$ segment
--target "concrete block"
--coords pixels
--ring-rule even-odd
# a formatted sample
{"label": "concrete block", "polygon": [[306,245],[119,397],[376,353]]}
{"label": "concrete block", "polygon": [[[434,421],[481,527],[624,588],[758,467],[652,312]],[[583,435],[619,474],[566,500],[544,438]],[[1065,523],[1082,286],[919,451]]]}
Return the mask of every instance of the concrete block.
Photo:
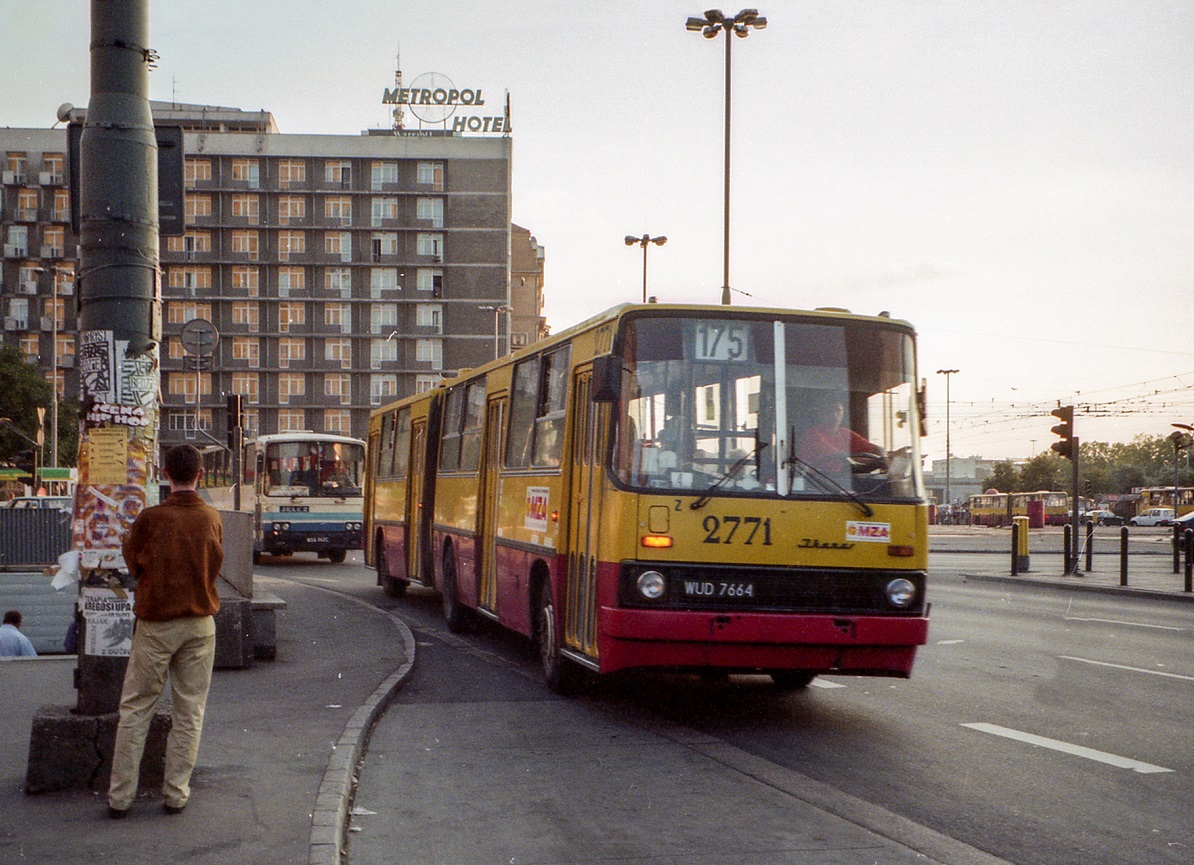
{"label": "concrete block", "polygon": [[[87,790],[105,794],[109,784],[112,757],[119,718],[118,714],[84,715],[75,714],[70,706],[42,706],[35,713],[32,723],[25,788],[25,792],[30,795],[67,790]],[[163,782],[166,744],[172,721],[170,713],[158,711],[151,723],[140,771],[139,792],[160,792]]]}
{"label": "concrete block", "polygon": [[250,599],[239,596],[230,586],[228,591],[222,591],[225,585],[221,584],[221,608],[215,617],[216,630],[215,669],[237,669],[251,667],[253,659],[252,610]]}

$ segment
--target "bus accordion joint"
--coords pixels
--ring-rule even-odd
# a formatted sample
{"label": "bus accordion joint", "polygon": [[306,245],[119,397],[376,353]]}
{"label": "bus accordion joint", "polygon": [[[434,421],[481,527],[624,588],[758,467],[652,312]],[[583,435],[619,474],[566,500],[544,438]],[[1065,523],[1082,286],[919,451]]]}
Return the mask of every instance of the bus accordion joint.
{"label": "bus accordion joint", "polygon": [[915,547],[908,545],[893,545],[888,545],[888,555],[894,557],[913,557],[915,554]]}
{"label": "bus accordion joint", "polygon": [[641,539],[641,546],[649,548],[672,548],[674,541],[670,536],[660,535],[644,535]]}

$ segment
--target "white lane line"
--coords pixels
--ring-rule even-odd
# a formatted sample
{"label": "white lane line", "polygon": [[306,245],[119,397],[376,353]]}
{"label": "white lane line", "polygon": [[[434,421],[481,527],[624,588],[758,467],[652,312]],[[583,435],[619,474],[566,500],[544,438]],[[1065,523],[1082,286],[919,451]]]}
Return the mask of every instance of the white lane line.
{"label": "white lane line", "polygon": [[1186,628],[1173,626],[1165,626],[1146,623],[1127,621],[1085,617],[1070,617],[1068,616],[1063,619],[1066,621],[1089,622],[1135,627],[1156,629],[1180,632],[1186,631]]}
{"label": "white lane line", "polygon": [[811,682],[810,686],[824,689],[845,688],[845,685],[818,677]]}
{"label": "white lane line", "polygon": [[960,726],[1042,747],[1108,764],[1120,768],[1130,769],[1135,772],[1145,774],[1170,772],[1174,770],[1093,749],[992,724],[980,723],[965,723]]}
{"label": "white lane line", "polygon": [[953,645],[960,644],[965,641],[961,639],[950,639],[948,640],[942,640],[938,641],[937,645]]}
{"label": "white lane line", "polygon": [[1058,658],[1099,666],[1177,679],[1187,681],[1194,681],[1194,676],[1184,675],[1149,669],[1117,664],[1072,656],[1060,656]]}

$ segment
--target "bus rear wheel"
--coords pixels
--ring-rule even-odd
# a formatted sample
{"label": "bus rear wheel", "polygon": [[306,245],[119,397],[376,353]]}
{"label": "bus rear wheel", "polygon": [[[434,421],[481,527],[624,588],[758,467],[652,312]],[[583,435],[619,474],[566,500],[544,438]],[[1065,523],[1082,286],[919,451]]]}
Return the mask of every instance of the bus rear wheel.
{"label": "bus rear wheel", "polygon": [[450,547],[445,552],[443,562],[443,583],[441,588],[444,618],[449,630],[453,633],[462,633],[466,631],[469,623],[468,608],[459,601],[454,553]]}
{"label": "bus rear wheel", "polygon": [[377,544],[375,559],[379,580],[385,594],[390,597],[395,598],[403,596],[406,592],[408,585],[407,581],[394,578],[390,573],[383,541],[379,540]]}
{"label": "bus rear wheel", "polygon": [[576,692],[580,682],[580,670],[561,653],[553,600],[550,584],[545,580],[540,590],[538,604],[536,636],[542,668],[546,685],[552,692],[566,696]]}

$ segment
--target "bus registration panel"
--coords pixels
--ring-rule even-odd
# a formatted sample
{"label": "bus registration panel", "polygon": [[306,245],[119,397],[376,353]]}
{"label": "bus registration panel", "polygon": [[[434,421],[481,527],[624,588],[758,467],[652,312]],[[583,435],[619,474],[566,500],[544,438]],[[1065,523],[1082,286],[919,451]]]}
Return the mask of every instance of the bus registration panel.
{"label": "bus registration panel", "polygon": [[684,596],[689,597],[734,599],[732,598],[755,599],[755,587],[753,581],[737,580],[708,580],[686,579],[681,581],[681,590]]}

